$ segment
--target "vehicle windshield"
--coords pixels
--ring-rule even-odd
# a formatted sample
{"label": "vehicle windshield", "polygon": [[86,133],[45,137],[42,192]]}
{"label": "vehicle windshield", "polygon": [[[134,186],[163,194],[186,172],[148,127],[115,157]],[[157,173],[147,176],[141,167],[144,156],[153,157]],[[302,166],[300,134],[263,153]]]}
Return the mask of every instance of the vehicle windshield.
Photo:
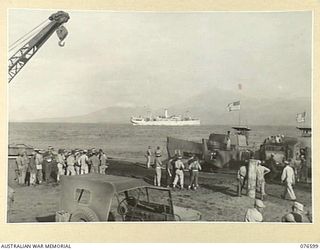
{"label": "vehicle windshield", "polygon": [[143,187],[141,188],[137,188],[125,191],[117,194],[117,202],[114,198],[110,212],[111,211],[115,218],[116,221],[120,219],[126,221],[161,221],[172,220],[174,219],[172,202],[171,195],[169,190],[160,188],[152,187]]}
{"label": "vehicle windshield", "polygon": [[134,189],[127,191],[127,196],[130,197],[134,197],[140,202],[143,204],[160,205],[171,207],[172,201],[171,202],[170,192],[169,190],[156,188],[152,187],[146,187],[144,188],[140,188]]}

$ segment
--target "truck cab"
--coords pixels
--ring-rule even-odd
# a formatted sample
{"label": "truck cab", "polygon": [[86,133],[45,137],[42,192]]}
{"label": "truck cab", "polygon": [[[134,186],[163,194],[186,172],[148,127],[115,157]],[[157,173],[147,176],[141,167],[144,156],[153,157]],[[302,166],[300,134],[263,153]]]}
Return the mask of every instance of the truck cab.
{"label": "truck cab", "polygon": [[260,159],[268,161],[271,157],[272,154],[276,163],[278,167],[284,167],[284,161],[289,159],[294,161],[298,161],[299,159],[301,144],[296,137],[289,137],[281,136],[279,140],[276,136],[271,136],[267,138],[266,138],[260,148]]}

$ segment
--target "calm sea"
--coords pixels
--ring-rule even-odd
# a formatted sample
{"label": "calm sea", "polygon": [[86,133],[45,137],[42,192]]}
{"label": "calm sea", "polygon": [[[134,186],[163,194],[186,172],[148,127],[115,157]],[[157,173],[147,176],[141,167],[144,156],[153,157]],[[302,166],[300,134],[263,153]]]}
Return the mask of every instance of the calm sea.
{"label": "calm sea", "polygon": [[[201,138],[208,138],[210,133],[225,133],[230,130],[230,126],[203,125],[199,126],[172,127],[160,126],[134,126],[130,124],[94,124],[60,123],[9,123],[9,143],[25,143],[37,148],[45,149],[49,146],[53,146],[56,150],[60,148],[67,149],[82,148],[80,149],[101,148],[110,156],[123,158],[140,162],[145,160],[144,155],[146,150],[149,145],[154,149],[159,145],[163,150],[165,156],[166,152],[166,140],[167,136],[201,142]],[[283,134],[287,136],[297,136],[299,131],[293,126],[252,126],[250,136],[250,145],[254,142],[258,145],[269,135]]]}

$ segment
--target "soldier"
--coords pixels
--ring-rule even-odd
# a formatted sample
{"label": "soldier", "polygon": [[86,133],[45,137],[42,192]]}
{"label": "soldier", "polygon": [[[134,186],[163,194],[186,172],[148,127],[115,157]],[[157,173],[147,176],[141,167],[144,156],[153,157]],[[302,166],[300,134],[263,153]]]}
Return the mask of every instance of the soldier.
{"label": "soldier", "polygon": [[75,174],[78,175],[82,174],[81,173],[80,168],[81,170],[80,161],[79,163],[80,153],[77,149],[74,153],[75,162],[74,165]]}
{"label": "soldier", "polygon": [[281,196],[282,199],[285,199],[287,192],[289,195],[291,200],[295,201],[296,199],[296,197],[293,189],[293,185],[295,185],[295,176],[294,171],[291,166],[289,161],[285,161],[284,164],[285,164],[285,168],[284,168],[281,176],[281,180],[285,185],[284,193]]}
{"label": "soldier", "polygon": [[107,156],[103,151],[101,148],[99,151],[100,167],[99,171],[100,173],[101,174],[106,174],[106,171],[108,167],[107,162]]}
{"label": "soldier", "polygon": [[[242,195],[242,191],[245,186],[245,184],[247,176],[247,168],[245,164],[242,164],[239,169],[237,173],[237,178],[238,182],[237,191],[238,197],[241,197]],[[245,163],[248,164],[248,160],[246,160]]]}
{"label": "soldier", "polygon": [[26,174],[29,162],[29,160],[24,151],[21,151],[18,156],[16,160],[17,167],[18,171],[18,181],[19,185],[23,185],[25,184]]}
{"label": "soldier", "polygon": [[30,180],[30,183],[31,185],[35,185],[36,183],[36,175],[37,171],[36,164],[36,153],[37,152],[33,151],[29,163]]}
{"label": "soldier", "polygon": [[173,184],[173,187],[174,189],[179,181],[180,187],[182,190],[184,186],[184,172],[183,172],[185,167],[182,161],[182,156],[180,155],[178,155],[178,158],[176,162],[175,163],[175,176]]}
{"label": "soldier", "polygon": [[68,154],[67,161],[67,175],[74,175],[76,174],[75,170],[75,166],[74,166],[76,161],[75,160],[74,151],[72,151]]}
{"label": "soldier", "polygon": [[[270,169],[267,168],[260,163],[262,162],[258,160],[257,165],[256,171],[257,183],[257,188],[260,192],[261,196],[261,200],[263,200],[264,196],[266,195],[265,190],[265,178],[264,176],[269,173],[270,173]],[[263,163],[264,165],[264,162]]]}
{"label": "soldier", "polygon": [[48,150],[43,156],[44,160],[43,163],[43,167],[45,179],[46,183],[49,183],[51,174],[54,169],[54,168],[56,165],[56,161],[53,153],[54,149],[54,148],[50,146],[49,145]]}
{"label": "soldier", "polygon": [[43,169],[42,171],[43,158],[42,154],[41,154],[39,149],[35,149],[36,154],[35,156],[36,168],[37,170],[36,177],[38,184],[41,184],[43,180],[43,175],[42,173]]}
{"label": "soldier", "polygon": [[158,147],[157,145],[157,148],[155,152],[155,157],[162,157],[162,152],[159,145]]}
{"label": "soldier", "polygon": [[98,156],[98,153],[94,151],[91,156],[90,159],[91,164],[91,168],[90,173],[99,173],[100,160]]}
{"label": "soldier", "polygon": [[88,150],[84,150],[78,161],[80,163],[81,169],[81,174],[88,174],[89,172],[89,167],[88,165],[89,159],[87,155]]}
{"label": "soldier", "polygon": [[256,199],[255,201],[254,208],[249,208],[246,213],[244,221],[247,222],[263,222],[263,217],[262,213],[265,207],[265,206],[261,200]]}
{"label": "soldier", "polygon": [[160,188],[161,184],[161,178],[162,164],[161,157],[155,157],[155,161],[154,164],[155,168],[154,183],[155,186],[159,186]]}
{"label": "soldier", "polygon": [[176,156],[175,156],[173,157],[172,157],[168,160],[166,168],[166,183],[167,187],[170,187],[171,183],[172,185],[173,179],[174,165],[176,158]]}
{"label": "soldier", "polygon": [[302,155],[300,156],[301,160],[301,165],[300,174],[300,178],[302,182],[307,182],[308,171],[306,162],[305,155]]}
{"label": "soldier", "polygon": [[304,208],[303,204],[302,204],[298,202],[294,202],[293,206],[292,207],[292,211],[289,213],[283,216],[281,221],[284,222],[291,222],[295,223],[310,222],[305,217],[303,211],[304,213]]}
{"label": "soldier", "polygon": [[148,148],[146,152],[146,155],[145,156],[147,160],[146,165],[147,168],[149,169],[151,166],[151,159],[152,155],[151,148],[149,145]]}
{"label": "soldier", "polygon": [[57,182],[61,181],[60,180],[60,176],[63,175],[64,175],[65,160],[64,151],[63,149],[59,149],[58,151],[57,160],[57,165],[58,169],[57,174]]}
{"label": "soldier", "polygon": [[190,165],[189,164],[190,176],[191,176],[190,183],[188,187],[188,189],[194,188],[192,189],[196,190],[199,187],[198,182],[199,171],[201,171],[201,166],[199,162],[197,157],[194,157],[194,159]]}
{"label": "soldier", "polygon": [[231,142],[230,131],[227,131],[227,134],[225,140],[226,150],[231,150]]}
{"label": "soldier", "polygon": [[274,154],[271,154],[270,158],[266,161],[266,164],[271,171],[270,176],[269,174],[269,178],[268,180],[272,181],[276,181],[275,180],[278,175],[278,171],[276,167],[276,162],[274,158]]}

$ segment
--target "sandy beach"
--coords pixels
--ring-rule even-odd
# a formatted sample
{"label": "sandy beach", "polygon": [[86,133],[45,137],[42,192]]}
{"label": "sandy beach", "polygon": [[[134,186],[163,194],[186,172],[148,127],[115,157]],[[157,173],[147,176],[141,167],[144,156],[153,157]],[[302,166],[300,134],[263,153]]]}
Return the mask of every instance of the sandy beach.
{"label": "sandy beach", "polygon": [[[253,206],[254,200],[244,195],[241,197],[236,197],[236,188],[237,182],[235,173],[231,171],[223,171],[225,172],[213,173],[201,172],[199,180],[200,187],[197,191],[187,190],[172,190],[173,201],[175,205],[195,209],[202,213],[202,221],[215,221],[242,222],[247,209]],[[55,212],[59,210],[60,186],[53,182],[48,184],[20,187],[14,180],[14,160],[9,160],[8,181],[9,185],[15,189],[15,199],[11,209],[8,213],[7,222],[13,223],[54,222]],[[265,222],[280,222],[282,216],[291,210],[292,201],[280,199],[283,189],[283,185],[267,183],[266,188],[267,196],[264,201],[266,207],[263,214]],[[138,178],[142,178],[152,184],[154,169],[147,169],[142,165],[137,163],[117,160],[110,160],[109,174],[133,177]],[[297,200],[305,205],[305,212],[312,213],[312,199],[311,184],[297,184],[295,189]],[[186,184],[188,184],[188,174],[185,175]]]}

